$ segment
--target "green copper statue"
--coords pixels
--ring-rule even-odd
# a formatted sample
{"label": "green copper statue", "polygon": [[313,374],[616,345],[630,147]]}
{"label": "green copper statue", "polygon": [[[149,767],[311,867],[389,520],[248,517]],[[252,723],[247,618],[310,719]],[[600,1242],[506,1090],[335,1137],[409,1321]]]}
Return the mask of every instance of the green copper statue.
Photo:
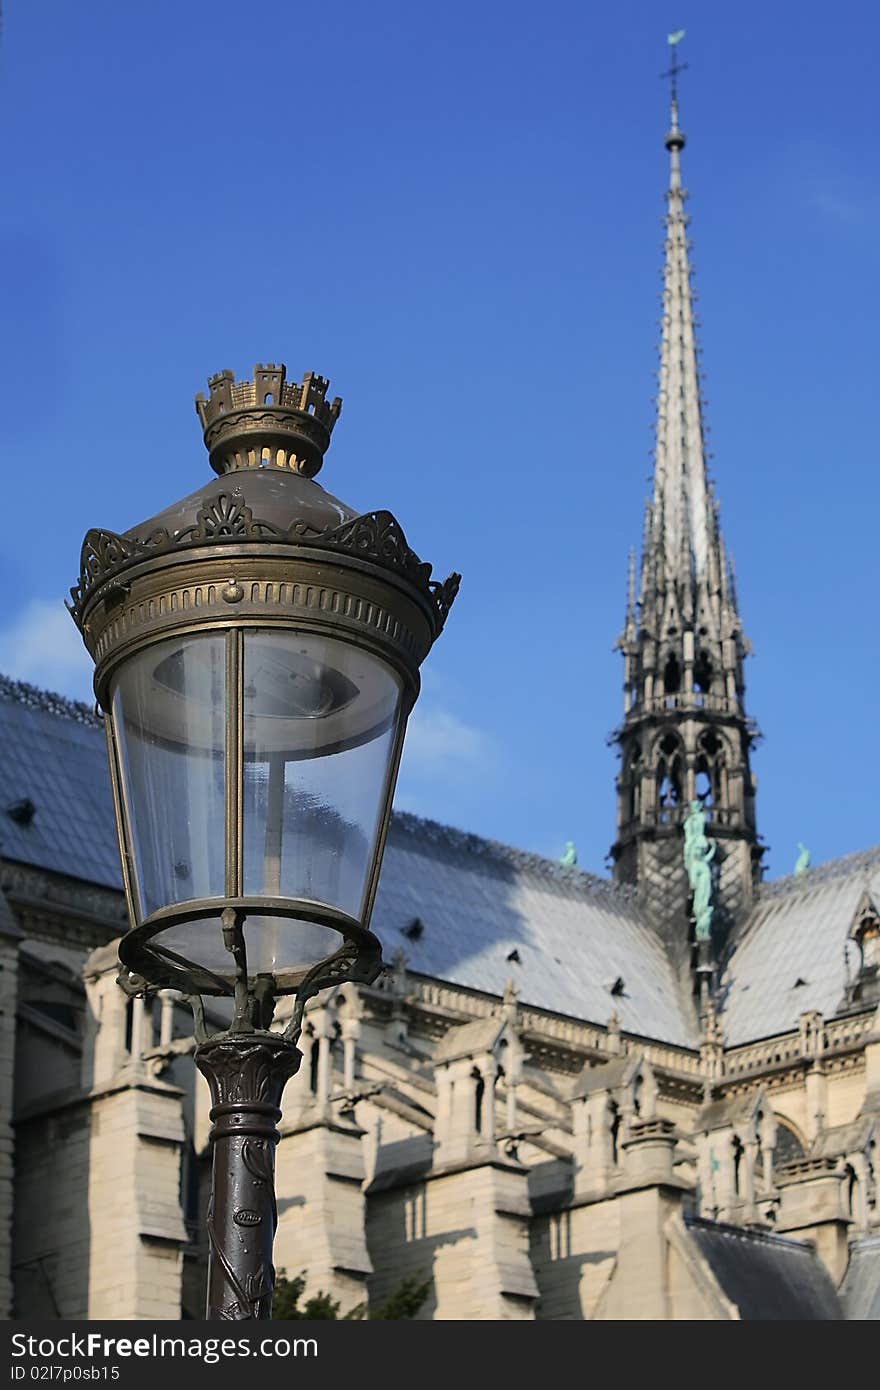
{"label": "green copper statue", "polygon": [[712,891],[712,881],[710,864],[717,850],[717,844],[705,835],[706,816],[700,800],[693,800],[684,823],[684,862],[693,896],[693,907],[692,912],[697,940],[709,940],[713,910],[711,901]]}
{"label": "green copper statue", "polygon": [[560,861],[561,865],[565,867],[574,867],[577,863],[577,853],[576,848],[573,842],[567,841],[565,847],[564,852]]}
{"label": "green copper statue", "polygon": [[697,940],[709,940],[710,928],[713,912],[711,900],[712,886],[710,863],[718,848],[714,841],[706,841],[707,850],[703,857],[692,859],[689,876],[693,892],[693,917],[695,924],[695,932]]}
{"label": "green copper statue", "polygon": [[797,847],[799,852],[796,861],[794,869],[794,874],[798,876],[804,873],[810,865],[811,856],[809,851],[801,842],[797,842]]}
{"label": "green copper statue", "polygon": [[694,853],[694,846],[706,840],[705,832],[706,816],[700,801],[695,799],[690,802],[690,807],[683,824],[684,834],[684,852],[685,866],[689,866],[690,860]]}

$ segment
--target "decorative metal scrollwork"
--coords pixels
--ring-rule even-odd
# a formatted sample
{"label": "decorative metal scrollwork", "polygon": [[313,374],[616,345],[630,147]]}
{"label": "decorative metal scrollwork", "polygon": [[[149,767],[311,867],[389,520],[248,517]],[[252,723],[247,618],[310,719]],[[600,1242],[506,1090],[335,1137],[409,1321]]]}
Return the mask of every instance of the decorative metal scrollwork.
{"label": "decorative metal scrollwork", "polygon": [[219,492],[198,512],[194,523],[172,534],[162,527],[143,540],[99,530],[88,531],[82,548],[78,583],[70,590],[72,603],[66,605],[82,631],[84,609],[92,592],[132,564],[181,547],[247,540],[269,539],[296,545],[311,545],[362,557],[405,576],[428,596],[436,613],[438,628],[442,628],[459,587],[460,576],[452,573],[444,582],[431,581],[432,565],[421,560],[407,544],[402,528],[390,512],[378,511],[356,517],[337,527],[320,530],[298,518],[285,530],[253,516],[253,512],[233,490]]}

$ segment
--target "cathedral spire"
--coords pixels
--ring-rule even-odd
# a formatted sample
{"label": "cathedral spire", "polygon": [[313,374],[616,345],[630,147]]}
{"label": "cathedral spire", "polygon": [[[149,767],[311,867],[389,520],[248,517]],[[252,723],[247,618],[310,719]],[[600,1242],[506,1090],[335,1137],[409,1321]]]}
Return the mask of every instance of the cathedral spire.
{"label": "cathedral spire", "polygon": [[762,851],[757,837],[750,755],[757,729],[745,713],[743,665],[748,648],[738,616],[732,566],[722,539],[718,505],[708,478],[697,341],[681,160],[687,139],[680,125],[678,79],[685,66],[677,60],[681,32],[669,36],[672,54],[669,128],[664,140],[670,161],[666,201],[662,320],[653,486],[646,508],[638,597],[635,605],[630,580],[625,628],[619,643],[625,666],[624,723],[615,735],[622,761],[618,782],[617,840],[612,850],[618,880],[637,884],[650,912],[683,966],[700,944],[704,971],[712,942],[695,940],[691,893],[683,859],[683,821],[695,800],[705,816],[708,839],[718,847],[711,859],[715,881],[711,938],[717,948],[738,915],[750,902]]}
{"label": "cathedral spire", "polygon": [[681,179],[681,153],[687,141],[679,123],[678,77],[684,66],[678,62],[678,35],[673,35],[671,78],[670,122],[665,141],[670,161],[666,202],[662,329],[657,407],[652,546],[662,551],[666,580],[679,586],[681,602],[696,599],[692,586],[706,580],[710,566],[710,548],[713,543],[712,506],[708,488],[698,356],[685,206],[687,195]]}

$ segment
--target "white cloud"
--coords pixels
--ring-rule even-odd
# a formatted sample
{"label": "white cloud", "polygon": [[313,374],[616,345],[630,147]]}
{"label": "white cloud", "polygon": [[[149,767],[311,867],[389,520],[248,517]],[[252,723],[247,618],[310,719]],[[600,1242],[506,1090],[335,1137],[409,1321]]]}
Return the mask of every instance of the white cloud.
{"label": "white cloud", "polygon": [[91,677],[93,666],[71,617],[60,601],[32,599],[12,626],[0,630],[0,673],[73,698],[91,702],[93,698]]}
{"label": "white cloud", "polygon": [[462,719],[444,704],[429,698],[425,703],[424,694],[409,721],[394,804],[396,809],[452,824],[470,824],[474,822],[476,807],[497,785],[500,751],[493,737]]}
{"label": "white cloud", "polygon": [[491,744],[487,735],[475,727],[467,724],[456,715],[441,708],[417,705],[408,725],[403,758],[407,772],[411,774],[428,774],[435,776],[454,772],[464,768],[474,771],[483,766],[491,759]]}

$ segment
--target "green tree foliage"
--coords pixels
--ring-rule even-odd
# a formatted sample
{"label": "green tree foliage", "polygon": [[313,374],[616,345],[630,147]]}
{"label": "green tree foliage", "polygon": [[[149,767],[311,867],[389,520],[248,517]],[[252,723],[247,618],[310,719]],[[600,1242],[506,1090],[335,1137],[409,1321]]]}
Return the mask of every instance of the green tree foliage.
{"label": "green tree foliage", "polygon": [[[299,1305],[307,1283],[304,1272],[290,1279],[283,1268],[277,1272],[272,1309],[272,1320],[312,1320],[339,1319],[340,1303],[322,1290]],[[408,1276],[382,1305],[368,1311],[366,1304],[359,1304],[342,1317],[346,1320],[394,1320],[414,1317],[425,1301],[431,1287],[431,1279],[423,1280],[416,1276]]]}
{"label": "green tree foliage", "polygon": [[395,1291],[391,1294],[384,1304],[368,1313],[370,1320],[388,1320],[410,1318],[415,1316],[427,1298],[431,1285],[431,1279],[422,1280],[417,1276],[406,1277]]}

